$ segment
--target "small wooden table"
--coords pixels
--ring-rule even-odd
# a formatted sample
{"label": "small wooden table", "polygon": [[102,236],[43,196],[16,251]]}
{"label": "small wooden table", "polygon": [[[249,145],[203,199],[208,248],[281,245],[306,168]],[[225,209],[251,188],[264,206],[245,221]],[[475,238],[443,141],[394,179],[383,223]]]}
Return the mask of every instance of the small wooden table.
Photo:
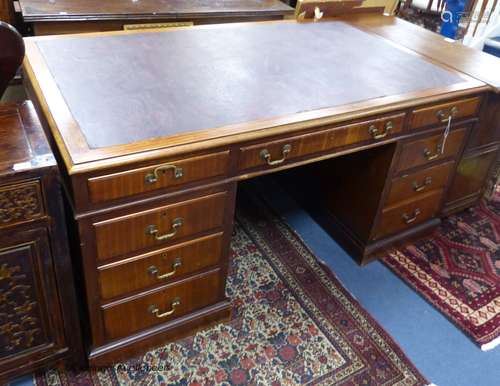
{"label": "small wooden table", "polygon": [[[320,195],[317,200],[327,218],[329,231],[362,265],[377,257],[378,252],[433,228],[446,213],[473,205],[479,199],[485,176],[499,148],[499,104],[493,79],[485,83],[488,71],[468,75],[443,63],[443,57],[428,58],[423,29],[410,40],[411,30],[404,24],[395,27],[408,49],[383,36],[385,18],[378,15],[379,27],[369,27],[359,19],[302,23],[287,21],[200,26],[157,32],[113,32],[83,35],[28,38],[25,70],[28,88],[61,163],[79,237],[75,247],[81,254],[91,335],[88,343],[90,363],[97,365],[109,363],[229,317],[231,306],[224,292],[238,181],[290,169],[305,171],[304,179],[295,182]],[[480,55],[473,61],[486,63]]]}
{"label": "small wooden table", "polygon": [[26,23],[32,23],[35,35],[61,34],[121,30],[129,28],[162,28],[190,24],[207,24],[233,22],[275,20],[293,16],[295,10],[279,0],[221,0],[217,1],[207,0],[117,0],[110,1],[91,0],[21,0],[20,3],[23,19]]}

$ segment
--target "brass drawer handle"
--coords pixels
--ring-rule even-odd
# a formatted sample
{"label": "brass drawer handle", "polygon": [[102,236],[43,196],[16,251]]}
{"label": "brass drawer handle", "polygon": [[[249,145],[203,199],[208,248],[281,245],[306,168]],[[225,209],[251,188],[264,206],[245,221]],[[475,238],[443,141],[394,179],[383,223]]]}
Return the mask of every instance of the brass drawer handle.
{"label": "brass drawer handle", "polygon": [[152,275],[156,277],[156,279],[160,280],[168,278],[176,274],[177,268],[180,268],[182,265],[182,261],[180,257],[176,257],[174,261],[172,266],[172,270],[163,274],[158,274],[159,270],[158,269],[155,265],[153,265],[148,268],[148,272]]}
{"label": "brass drawer handle", "polygon": [[283,163],[286,159],[287,156],[290,152],[292,148],[290,144],[285,144],[282,149],[282,158],[281,158],[277,160],[271,160],[271,156],[268,150],[267,149],[263,149],[260,153],[260,158],[264,161],[266,161],[268,165],[272,166],[277,165]]}
{"label": "brass drawer handle", "polygon": [[378,130],[375,125],[372,124],[368,129],[369,133],[372,137],[374,139],[380,139],[384,138],[388,135],[389,135],[393,127],[392,121],[387,121],[384,127],[384,131],[380,133],[379,134]]}
{"label": "brass drawer handle", "polygon": [[179,297],[175,297],[171,304],[171,309],[168,311],[161,313],[160,312],[158,306],[154,305],[150,305],[147,310],[157,318],[164,318],[171,315],[175,312],[177,307],[180,306],[181,302]]}
{"label": "brass drawer handle", "polygon": [[406,213],[402,214],[404,215],[402,216],[406,224],[410,224],[414,222],[417,218],[419,214],[420,216],[421,211],[418,207],[416,210],[415,208],[413,215],[411,216]]}
{"label": "brass drawer handle", "polygon": [[419,185],[415,180],[413,183],[413,187],[415,192],[419,192],[424,191],[426,187],[432,183],[432,177],[429,176],[424,179],[423,183]]}
{"label": "brass drawer handle", "polygon": [[175,236],[178,230],[183,224],[183,218],[177,218],[172,221],[172,231],[168,233],[162,235],[158,235],[158,229],[156,225],[152,224],[147,226],[146,229],[146,234],[154,236],[156,240],[160,241],[169,239]]}
{"label": "brass drawer handle", "polygon": [[458,112],[459,111],[457,107],[455,106],[453,106],[447,113],[445,110],[441,110],[437,111],[436,115],[438,119],[439,120],[443,123],[447,123],[449,120],[449,119],[454,117]]}
{"label": "brass drawer handle", "polygon": [[164,173],[168,170],[173,170],[175,179],[178,179],[182,177],[183,177],[183,169],[174,165],[170,164],[166,164],[158,167],[154,169],[152,173],[147,174],[145,177],[145,182],[149,184],[157,183],[159,176],[160,171]]}
{"label": "brass drawer handle", "polygon": [[437,159],[442,153],[442,145],[440,144],[436,146],[436,151],[437,152],[433,153],[427,148],[424,149],[424,155],[428,161],[431,161]]}

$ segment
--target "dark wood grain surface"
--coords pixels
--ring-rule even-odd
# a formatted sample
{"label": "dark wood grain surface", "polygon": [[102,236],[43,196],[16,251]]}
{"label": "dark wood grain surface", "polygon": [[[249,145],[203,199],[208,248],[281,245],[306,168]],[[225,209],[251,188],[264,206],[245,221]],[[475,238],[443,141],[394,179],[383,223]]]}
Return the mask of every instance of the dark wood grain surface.
{"label": "dark wood grain surface", "polygon": [[0,176],[4,175],[15,174],[16,171],[24,171],[44,167],[55,166],[55,160],[53,155],[43,133],[36,125],[33,121],[36,114],[32,104],[28,102],[24,102],[18,105],[16,104],[5,104],[0,106],[0,135],[1,141]]}
{"label": "dark wood grain surface", "polygon": [[437,165],[411,173],[406,173],[401,176],[397,177],[392,180],[389,194],[387,199],[386,206],[390,206],[399,201],[413,197],[418,197],[431,190],[442,189],[447,185],[450,175],[453,171],[454,164],[453,160]]}
{"label": "dark wood grain surface", "polygon": [[107,300],[114,297],[126,295],[138,290],[143,290],[161,284],[168,284],[178,279],[218,264],[222,258],[222,252],[223,234],[219,232],[169,247],[159,249],[99,267],[99,275],[100,291],[102,299]]}
{"label": "dark wood grain surface", "polygon": [[[100,260],[104,260],[146,248],[157,247],[164,247],[185,237],[189,237],[198,233],[215,229],[223,226],[224,214],[224,206],[227,193],[223,192],[217,194],[160,207],[93,224],[95,230],[97,255]],[[163,235],[175,231],[171,237],[162,240],[155,238],[156,234],[151,234],[147,231],[147,227],[152,225],[158,229],[157,236]],[[171,226],[175,219],[182,219],[182,224],[177,230]]]}
{"label": "dark wood grain surface", "polygon": [[450,132],[445,143],[444,149],[442,148],[443,140],[443,135],[444,129],[438,134],[407,142],[402,145],[402,153],[397,168],[398,172],[410,169],[414,167],[426,165],[434,161],[446,159],[446,158],[455,156],[459,152],[466,134],[466,128],[459,128]]}
{"label": "dark wood grain surface", "polygon": [[417,199],[412,199],[403,201],[393,206],[385,208],[382,213],[380,222],[374,232],[373,239],[377,239],[404,230],[428,220],[438,213],[443,192],[442,190],[428,192]]}
{"label": "dark wood grain surface", "polygon": [[12,22],[13,14],[13,5],[11,0],[0,0],[0,21],[4,21],[5,22],[10,23]]}
{"label": "dark wood grain surface", "polygon": [[162,18],[166,16],[174,18],[239,16],[280,15],[293,14],[293,9],[279,0],[220,0],[216,1],[208,0],[143,0],[139,1],[127,0],[102,1],[98,0],[59,0],[55,1],[45,0],[22,0],[20,3],[24,21],[63,20],[97,20]]}
{"label": "dark wood grain surface", "polygon": [[[171,285],[123,300],[118,301],[110,305],[103,306],[103,314],[107,338],[112,339],[122,337],[134,332],[175,319],[188,313],[216,303],[221,300],[219,294],[224,280],[218,268],[208,272],[187,278]],[[152,306],[162,313],[174,310],[172,314],[163,318],[159,318],[150,310]],[[176,298],[180,303],[175,308],[171,304]],[[124,315],[129,316],[124,319]]]}
{"label": "dark wood grain surface", "polygon": [[77,302],[72,275],[72,261],[69,255],[57,166],[31,102],[27,101],[21,103],[0,105],[0,292],[2,299],[0,306],[0,385],[8,384],[9,380],[42,368],[52,367],[63,362],[75,364],[80,364],[83,358]]}
{"label": "dark wood grain surface", "polygon": [[341,23],[298,24],[294,23],[270,23],[232,26],[210,29],[185,29],[171,32],[97,37],[77,37],[53,40],[41,40],[37,43],[59,88],[90,147],[97,148],[130,143],[137,141],[281,116],[381,97],[446,86],[462,82],[462,78],[415,55],[399,49],[378,38]]}

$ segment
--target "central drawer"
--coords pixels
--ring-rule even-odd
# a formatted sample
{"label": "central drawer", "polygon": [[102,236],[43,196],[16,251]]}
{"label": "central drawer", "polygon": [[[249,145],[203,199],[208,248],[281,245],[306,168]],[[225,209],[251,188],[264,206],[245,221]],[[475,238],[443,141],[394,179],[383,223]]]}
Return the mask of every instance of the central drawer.
{"label": "central drawer", "polygon": [[191,312],[215,303],[220,299],[221,288],[225,283],[218,269],[204,274],[190,278],[174,284],[168,287],[104,306],[102,311],[104,319],[105,332],[107,339],[117,339],[150,327],[170,321]]}
{"label": "central drawer", "polygon": [[402,113],[393,115],[324,130],[284,139],[244,147],[240,148],[238,170],[245,170],[257,167],[274,167],[285,163],[293,159],[326,151],[336,148],[366,141],[375,141],[384,139],[401,132],[405,115]]}
{"label": "central drawer", "polygon": [[203,237],[183,243],[164,248],[99,267],[99,278],[101,298],[108,299],[157,285],[172,282],[183,276],[218,264],[222,256],[222,247],[223,233]]}
{"label": "central drawer", "polygon": [[92,225],[95,233],[97,259],[104,260],[147,248],[166,245],[180,238],[221,227],[223,224],[227,192],[223,192],[155,208],[95,223]]}

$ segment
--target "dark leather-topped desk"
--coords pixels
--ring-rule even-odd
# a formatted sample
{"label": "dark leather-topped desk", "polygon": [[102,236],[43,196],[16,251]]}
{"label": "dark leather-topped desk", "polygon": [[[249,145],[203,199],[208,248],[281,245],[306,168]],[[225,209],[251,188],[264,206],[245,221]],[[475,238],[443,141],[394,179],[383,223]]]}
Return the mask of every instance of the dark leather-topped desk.
{"label": "dark leather-topped desk", "polygon": [[21,0],[20,4],[23,20],[28,23],[32,23],[35,35],[59,34],[121,30],[125,28],[160,28],[181,23],[191,22],[196,25],[217,23],[253,21],[276,20],[294,16],[294,9],[279,0],[139,0],[115,0],[111,1],[91,0]]}
{"label": "dark leather-topped desk", "polygon": [[[366,263],[387,247],[437,226],[443,213],[473,205],[480,193],[460,197],[460,190],[449,190],[452,184],[472,185],[456,173],[457,165],[481,136],[496,153],[499,137],[478,120],[487,114],[492,86],[355,26],[352,22],[338,20],[309,23],[290,21],[216,25],[174,29],[164,32],[117,32],[76,36],[28,38],[25,66],[27,84],[66,177],[67,196],[73,208],[90,321],[89,356],[92,365],[106,364],[229,317],[230,303],[224,293],[237,181],[287,169],[307,170],[308,188],[322,193],[321,202],[331,221],[331,232],[360,263]],[[483,163],[475,169],[486,175],[490,164]],[[475,174],[472,179],[481,191],[483,181]],[[451,130],[445,135],[449,121]]]}

